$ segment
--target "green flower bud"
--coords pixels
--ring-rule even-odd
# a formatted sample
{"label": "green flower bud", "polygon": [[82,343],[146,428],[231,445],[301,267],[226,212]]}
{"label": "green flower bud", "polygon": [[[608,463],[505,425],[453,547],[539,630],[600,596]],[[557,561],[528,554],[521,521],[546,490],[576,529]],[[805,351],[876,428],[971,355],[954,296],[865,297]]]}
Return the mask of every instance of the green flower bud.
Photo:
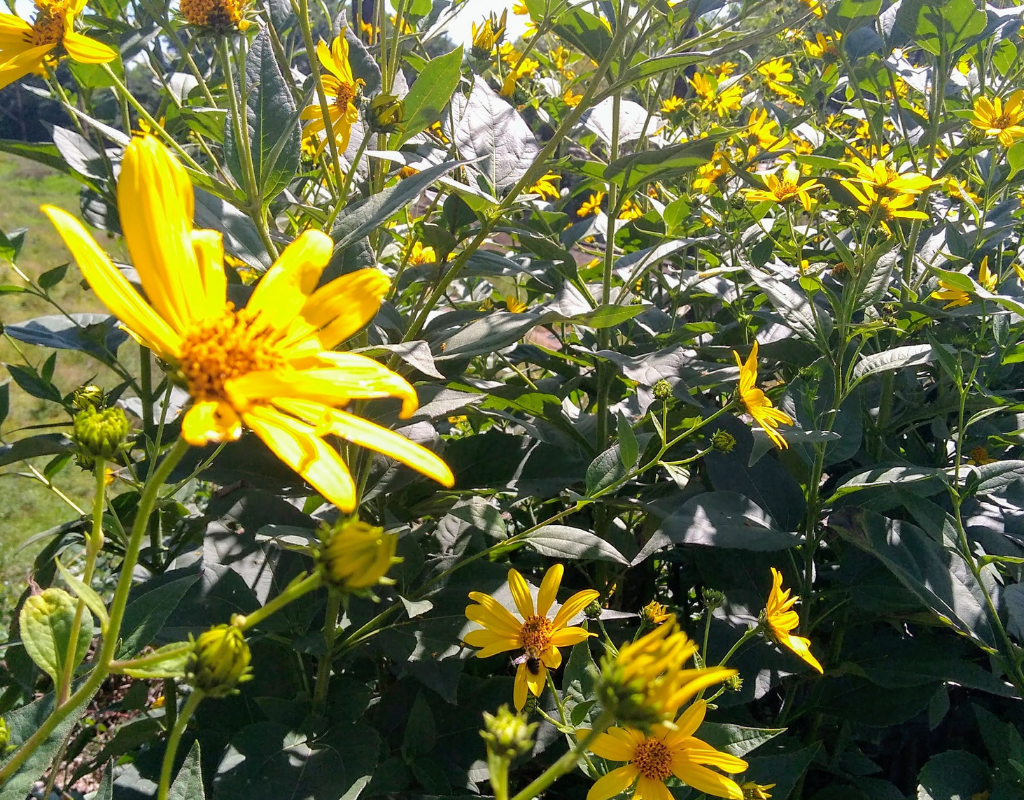
{"label": "green flower bud", "polygon": [[584,615],[589,619],[597,619],[601,617],[602,609],[600,603],[596,598],[584,608]]}
{"label": "green flower bud", "polygon": [[966,134],[964,136],[964,142],[969,147],[974,147],[983,143],[986,138],[986,134],[983,130],[972,125],[973,126],[968,127]]}
{"label": "green flower bud", "polygon": [[238,684],[251,679],[250,669],[251,653],[242,631],[233,625],[219,625],[205,632],[194,642],[194,648],[186,669],[187,680],[194,688],[214,697],[223,697],[235,692]]}
{"label": "green flower bud", "polygon": [[100,409],[90,405],[77,413],[74,418],[73,427],[73,436],[79,452],[79,463],[85,468],[91,467],[95,460],[101,458],[105,460],[113,459],[120,453],[129,432],[129,423],[123,411],[116,407]]}
{"label": "green flower bud", "polygon": [[100,387],[93,385],[82,386],[75,390],[72,396],[72,406],[77,411],[82,411],[88,408],[98,408],[102,406],[104,402],[104,392]]}
{"label": "green flower bud", "polygon": [[817,196],[820,203],[825,204],[830,203],[832,198],[830,193],[827,188],[822,187],[817,190]]}
{"label": "green flower bud", "polygon": [[711,439],[711,444],[715,450],[726,453],[731,452],[735,446],[736,442],[735,438],[726,431],[719,429],[713,435]]}
{"label": "green flower bud", "polygon": [[710,612],[718,608],[725,602],[725,594],[718,590],[705,587],[703,590],[702,597],[705,606]]}
{"label": "green flower bud", "polygon": [[839,209],[837,213],[837,222],[844,227],[852,227],[856,220],[856,214],[852,209],[844,207]]}
{"label": "green flower bud", "polygon": [[743,679],[737,674],[726,679],[725,685],[727,689],[733,692],[741,692],[743,684]]}
{"label": "green flower bud", "polygon": [[738,193],[734,193],[729,199],[729,206],[735,210],[741,210],[746,204],[746,200],[744,196]]}
{"label": "green flower bud", "polygon": [[531,750],[533,745],[533,735],[539,723],[528,723],[525,715],[511,712],[507,704],[501,706],[495,716],[484,711],[484,729],[480,733],[486,743],[489,752],[498,757],[510,760]]}
{"label": "green flower bud", "polygon": [[400,131],[404,128],[403,124],[405,116],[404,102],[395,95],[386,95],[382,94],[374,98],[370,104],[369,124],[372,130],[376,132],[389,134]]}
{"label": "green flower bud", "polygon": [[365,591],[381,583],[387,583],[386,573],[395,560],[394,556],[398,538],[396,534],[385,534],[382,528],[372,526],[367,523],[356,520],[344,523],[325,534],[325,541],[319,553],[318,562],[325,581],[334,588],[348,592]]}
{"label": "green flower bud", "polygon": [[673,390],[671,385],[666,379],[660,379],[653,385],[653,393],[656,399],[663,400],[669,399],[672,395]]}

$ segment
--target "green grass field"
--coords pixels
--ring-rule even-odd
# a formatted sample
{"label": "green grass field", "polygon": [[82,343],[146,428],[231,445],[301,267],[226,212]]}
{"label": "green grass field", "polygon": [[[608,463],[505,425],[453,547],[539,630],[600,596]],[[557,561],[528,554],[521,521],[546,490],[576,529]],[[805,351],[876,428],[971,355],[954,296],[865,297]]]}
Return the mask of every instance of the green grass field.
{"label": "green grass field", "polygon": [[[40,204],[50,203],[78,213],[78,183],[73,179],[30,161],[0,153],[0,182],[6,195],[0,206],[0,229],[7,233],[23,228],[29,229],[16,267],[33,278],[49,269],[69,261],[70,256],[51,224],[39,211]],[[22,549],[21,545],[30,535],[78,517],[74,508],[36,480],[18,475],[27,472],[23,465],[13,465],[0,470],[0,621],[23,589],[36,547]],[[30,397],[12,382],[10,386],[10,413],[0,429],[4,444],[35,432],[23,430],[28,426],[70,421],[60,406]],[[54,380],[64,393],[101,372],[101,368],[86,355],[62,350],[58,356]],[[0,323],[9,324],[59,312],[41,299],[24,294],[0,294]],[[96,298],[81,286],[81,276],[73,265],[64,280],[52,290],[53,299],[69,312],[102,310]],[[87,507],[91,484],[91,477],[72,464],[54,478],[54,483],[73,503]],[[0,362],[40,365],[50,351],[18,343],[5,336],[0,341]],[[0,261],[0,284],[25,285],[15,269],[7,261]],[[0,382],[10,379],[6,369],[0,366]],[[41,469],[49,459],[39,459],[35,466]],[[105,237],[96,237],[106,246]]]}

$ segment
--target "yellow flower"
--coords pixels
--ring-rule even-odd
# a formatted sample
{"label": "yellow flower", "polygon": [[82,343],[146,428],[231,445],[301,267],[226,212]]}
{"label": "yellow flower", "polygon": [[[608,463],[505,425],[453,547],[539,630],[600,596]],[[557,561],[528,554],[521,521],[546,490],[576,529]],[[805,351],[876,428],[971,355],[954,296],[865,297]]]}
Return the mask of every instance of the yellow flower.
{"label": "yellow flower", "polygon": [[971,297],[969,293],[953,286],[940,278],[938,282],[939,288],[930,295],[932,299],[948,301],[943,307],[943,311],[955,307],[968,306],[971,302]]}
{"label": "yellow flower", "polygon": [[581,205],[577,212],[577,216],[584,217],[600,213],[602,203],[606,194],[603,190],[591,194],[587,200]]}
{"label": "yellow flower", "polygon": [[528,305],[513,295],[506,295],[504,298],[505,305],[507,310],[512,313],[521,313],[527,309]]}
{"label": "yellow flower", "polygon": [[971,450],[970,453],[969,464],[981,465],[994,463],[998,460],[990,457],[986,447],[982,446],[978,446]]}
{"label": "yellow flower", "polygon": [[399,27],[399,32],[404,35],[410,35],[415,32],[404,17],[402,18],[400,27],[398,24],[397,14],[389,16],[389,19],[393,26]]}
{"label": "yellow flower", "polygon": [[666,114],[670,114],[682,108],[684,104],[684,100],[674,95],[662,101],[661,108],[661,113]]}
{"label": "yellow flower", "polygon": [[811,190],[818,188],[821,184],[813,180],[800,184],[801,172],[795,165],[789,165],[778,173],[774,174],[767,174],[762,176],[766,186],[766,190],[747,189],[743,190],[748,199],[758,202],[764,201],[782,204],[798,200],[806,211],[810,211],[812,199],[810,195]]}
{"label": "yellow flower", "polygon": [[535,608],[527,582],[517,570],[511,569],[508,575],[508,585],[522,621],[518,619],[492,597],[479,592],[470,592],[469,597],[476,604],[466,607],[466,618],[484,627],[469,632],[462,638],[468,646],[481,648],[476,657],[484,658],[504,652],[522,649],[525,657],[519,660],[514,689],[514,705],[518,711],[525,706],[528,690],[537,698],[542,693],[548,668],[557,669],[563,660],[558,648],[574,646],[593,635],[581,627],[567,627],[569,622],[600,595],[596,590],[583,590],[571,596],[550,620],[548,614],[555,601],[564,571],[563,565],[557,564],[548,570],[541,584]]}
{"label": "yellow flower", "polygon": [[571,107],[576,107],[583,98],[583,94],[574,94],[571,88],[567,88],[562,98],[567,105]]}
{"label": "yellow flower", "polygon": [[547,173],[541,177],[537,181],[529,190],[530,193],[537,194],[544,198],[549,198],[556,201],[560,195],[558,188],[553,183],[560,180],[560,176],[553,173]]}
{"label": "yellow flower", "polygon": [[641,610],[641,619],[646,623],[652,625],[660,625],[669,619],[672,615],[668,613],[667,609],[665,605],[656,601],[652,600]]}
{"label": "yellow flower", "polygon": [[840,180],[841,185],[849,191],[854,196],[858,203],[858,209],[866,214],[878,217],[883,228],[891,236],[891,230],[888,223],[896,219],[929,219],[925,212],[907,208],[915,203],[916,199],[913,194],[900,194],[893,196],[881,194],[870,184],[863,184],[859,187],[849,180]]}
{"label": "yellow flower", "polygon": [[792,65],[783,58],[777,58],[760,65],[757,69],[758,73],[762,75],[766,80],[769,86],[774,87],[779,84],[793,82]]}
{"label": "yellow flower", "polygon": [[715,75],[716,79],[720,81],[729,77],[734,73],[738,66],[735,62],[727,61],[714,65],[710,68]]}
{"label": "yellow flower", "polygon": [[384,534],[383,529],[358,520],[346,522],[326,535],[318,557],[318,564],[324,580],[337,589],[352,592],[369,589],[381,583],[387,583],[386,574],[393,563],[398,539],[398,534]]}
{"label": "yellow flower", "polygon": [[947,194],[952,198],[963,200],[968,199],[976,205],[980,204],[980,196],[971,191],[967,184],[961,184],[954,176],[950,176],[946,179],[945,186]]}
{"label": "yellow flower", "polygon": [[475,55],[482,58],[489,56],[494,49],[503,39],[507,17],[507,9],[502,15],[499,21],[493,13],[478,26],[475,21],[472,25],[472,49]]}
{"label": "yellow flower", "polygon": [[[343,32],[336,38],[329,49],[322,40],[317,47],[317,56],[325,73],[322,77],[324,91],[329,101],[329,127],[336,139],[338,148],[343,151],[347,148],[353,123],[358,120],[358,110],[354,102],[361,82],[354,77],[349,59],[349,46]],[[312,103],[301,112],[301,119],[310,120],[304,130],[304,136],[316,135],[328,128],[328,121],[324,117],[320,103]],[[322,151],[328,142],[326,138],[319,144],[318,153]]]}
{"label": "yellow flower", "polygon": [[525,23],[522,35],[522,39],[529,39],[536,35],[538,30],[538,25],[534,20],[530,19]]}
{"label": "yellow flower", "polygon": [[511,42],[503,42],[498,49],[498,54],[500,57],[507,65],[512,66],[520,58],[521,54]]}
{"label": "yellow flower", "polygon": [[998,280],[998,275],[989,271],[987,254],[982,260],[979,269],[978,283],[990,292],[996,291]]}
{"label": "yellow flower", "polygon": [[375,29],[374,25],[364,20],[365,21],[360,21],[360,30],[366,37],[368,41],[372,44],[375,33]]}
{"label": "yellow flower", "polygon": [[718,181],[729,174],[730,170],[722,152],[716,150],[709,162],[698,167],[698,177],[693,180],[693,189],[706,194],[717,188]]}
{"label": "yellow flower", "polygon": [[717,94],[715,98],[711,101],[711,106],[720,118],[727,116],[729,112],[740,110],[743,96],[743,90],[741,85],[734,83]]}
{"label": "yellow flower", "polygon": [[181,421],[182,439],[194,446],[239,439],[245,425],[330,502],[347,512],[356,506],[356,489],[344,461],[322,437],[332,435],[388,455],[451,487],[453,474],[438,456],[402,436],[339,409],[358,399],[392,396],[402,398],[402,417],[408,417],[417,407],[416,391],[404,379],[368,357],[332,350],[374,318],[390,282],[375,269],[358,270],[315,288],[334,248],[330,237],[318,231],[306,231],[287,247],[259,282],[245,307],[237,310],[226,300],[223,241],[217,231],[193,229],[193,190],[186,171],[153,136],[134,137],[126,149],[117,188],[121,228],[148,302],[132,287],[77,219],[59,208],[44,206],[94,292],[136,339],[170,365],[187,386],[192,402]]}
{"label": "yellow flower", "polygon": [[872,186],[881,194],[886,192],[905,195],[917,195],[932,186],[933,181],[923,174],[910,171],[901,173],[890,161],[878,160],[871,166],[856,156],[852,156],[849,161],[841,162],[847,166],[853,167],[857,174],[851,181],[864,185]]}
{"label": "yellow flower", "polygon": [[801,0],[811,11],[815,16],[819,18],[823,17],[824,9],[820,0]]}
{"label": "yellow flower", "polygon": [[1024,119],[1024,90],[1019,89],[1011,94],[1004,105],[1001,98],[990,99],[985,97],[980,97],[974,101],[974,116],[970,123],[990,137],[996,137],[1004,147],[1011,147],[1017,138],[1024,137],[1024,127],[1020,124]]}
{"label": "yellow flower", "polygon": [[633,220],[644,217],[644,212],[642,208],[631,200],[626,200],[623,204],[618,215],[618,219],[627,220]]}
{"label": "yellow flower", "polygon": [[704,102],[711,100],[715,95],[716,91],[714,86],[706,76],[697,72],[690,81],[696,95]]}
{"label": "yellow flower", "polygon": [[831,36],[826,36],[820,32],[817,33],[813,42],[808,40],[804,42],[804,47],[805,51],[810,57],[827,61],[834,61],[839,58],[838,45],[841,36],[838,32]]}
{"label": "yellow flower", "polygon": [[513,14],[521,16],[529,16],[529,11],[524,0],[516,0],[512,8]]}
{"label": "yellow flower", "polygon": [[739,391],[740,399],[748,413],[763,429],[776,446],[782,449],[788,448],[788,444],[778,430],[779,424],[794,425],[794,420],[788,414],[774,407],[770,399],[766,397],[763,391],[756,387],[757,375],[757,358],[759,346],[755,340],[746,363],[742,362],[739,354],[734,351],[734,355],[740,370]]}
{"label": "yellow flower", "polygon": [[774,788],[775,784],[762,785],[752,782],[746,782],[740,786],[743,793],[744,800],[771,800],[771,795],[768,790]]}
{"label": "yellow flower", "polygon": [[218,34],[222,35],[235,30],[242,32],[246,31],[251,23],[245,17],[249,4],[249,0],[181,0],[179,7],[181,14],[190,25],[203,28],[208,28]]}
{"label": "yellow flower", "polygon": [[408,263],[413,266],[436,263],[437,259],[435,249],[430,246],[424,246],[421,242],[417,241],[413,243],[409,254]]}
{"label": "yellow flower", "polygon": [[[707,767],[712,766],[728,773],[740,773],[747,769],[747,761],[718,750],[694,736],[704,719],[707,708],[706,701],[698,700],[682,713],[671,728],[664,724],[655,725],[647,735],[637,729],[613,727],[596,737],[588,749],[599,757],[615,762],[630,762],[600,777],[588,792],[587,800],[607,800],[635,785],[632,797],[636,800],[671,800],[672,794],[665,785],[666,780],[674,776],[700,793],[735,800],[743,800],[743,792],[736,782]],[[578,730],[577,737],[586,736],[590,731]]]}
{"label": "yellow flower", "polygon": [[739,137],[740,141],[746,144],[746,155],[749,161],[757,155],[759,150],[772,151],[782,148],[787,142],[787,137],[776,132],[777,124],[775,120],[770,118],[767,111],[763,109],[759,111],[753,111],[748,119],[747,128],[743,135]]}
{"label": "yellow flower", "polygon": [[551,58],[556,69],[563,72],[573,55],[571,52],[559,44],[557,47],[550,51],[549,56]]}
{"label": "yellow flower", "polygon": [[89,64],[107,63],[117,57],[117,53],[106,45],[74,30],[74,20],[85,8],[86,0],[36,0],[37,13],[32,24],[12,14],[0,14],[0,89],[32,72],[41,73],[46,63],[54,64],[56,59],[65,54],[78,63]]}
{"label": "yellow flower", "polygon": [[771,637],[786,647],[823,675],[823,668],[810,651],[810,639],[793,635],[789,632],[799,627],[799,615],[791,609],[800,597],[790,597],[791,590],[782,590],[782,574],[772,566],[773,585],[766,604],[764,619]]}

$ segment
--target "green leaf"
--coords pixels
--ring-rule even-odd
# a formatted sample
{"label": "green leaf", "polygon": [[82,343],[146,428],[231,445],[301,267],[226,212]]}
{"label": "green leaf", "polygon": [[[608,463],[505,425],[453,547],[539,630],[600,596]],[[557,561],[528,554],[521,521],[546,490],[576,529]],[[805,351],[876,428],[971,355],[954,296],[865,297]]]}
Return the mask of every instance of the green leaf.
{"label": "green leaf", "polygon": [[30,395],[49,402],[61,403],[63,398],[59,390],[43,375],[28,367],[15,364],[4,364],[15,383],[23,390]]}
{"label": "green leaf", "polygon": [[853,507],[843,507],[827,518],[827,525],[837,531],[843,538],[876,558],[910,591],[943,622],[987,651],[995,652],[996,639],[980,596],[981,591],[970,574],[954,568],[953,556],[916,526]]}
{"label": "green leaf", "polygon": [[775,729],[746,727],[733,724],[715,723],[704,721],[695,736],[715,748],[739,757],[743,756],[765,743],[785,732],[785,728]]}
{"label": "green leaf", "polygon": [[168,791],[167,800],[205,800],[201,771],[201,760],[200,743],[195,741]]}
{"label": "green leaf", "polygon": [[881,7],[881,0],[841,0],[833,5],[829,5],[826,17],[826,24],[844,35],[860,27],[872,24],[879,14]]}
{"label": "green leaf", "polygon": [[559,15],[554,22],[553,32],[559,37],[580,50],[595,61],[600,62],[606,53],[612,42],[612,35],[606,23],[599,17],[577,6],[571,6]]}
{"label": "green leaf", "polygon": [[420,690],[417,694],[409,713],[403,740],[403,749],[406,754],[414,757],[425,755],[433,749],[436,741],[436,729],[433,714],[427,701],[424,692]]}
{"label": "green leaf", "polygon": [[970,468],[973,473],[968,480],[966,493],[987,494],[1008,486],[1024,477],[1024,460],[1003,460],[987,464],[978,465]]}
{"label": "green leaf", "polygon": [[989,768],[976,756],[963,750],[952,750],[933,756],[920,771],[918,778],[917,800],[969,800],[972,796],[983,792],[990,788]]}
{"label": "green leaf", "polygon": [[610,561],[622,564],[628,564],[628,560],[610,544],[594,534],[578,528],[560,525],[546,525],[525,537],[526,545],[543,555],[554,558],[576,559]]}
{"label": "green leaf", "polygon": [[[8,381],[0,385],[0,424],[1,426],[6,419],[10,410],[10,391],[9,393],[10,382]],[[0,446],[0,454],[4,451]]]}
{"label": "green leaf", "polygon": [[250,267],[261,272],[269,267],[271,263],[256,227],[250,218],[222,199],[202,189],[195,189],[195,226],[220,231],[224,237],[225,250],[243,261]]}
{"label": "green leaf", "polygon": [[942,469],[924,467],[904,466],[890,466],[881,464],[857,473],[843,480],[837,487],[828,502],[832,503],[839,498],[850,493],[883,485],[900,484],[937,480],[945,481],[945,473]]}
{"label": "green leaf", "polygon": [[863,356],[853,369],[851,388],[862,380],[873,375],[910,366],[914,366],[932,362],[937,357],[932,345],[925,344],[902,346],[878,353]]}
{"label": "green leaf", "polygon": [[[262,200],[267,203],[285,189],[298,169],[300,162],[300,132],[297,107],[275,57],[268,31],[264,27],[252,41],[245,63],[246,123],[256,181]],[[232,174],[240,185],[245,185],[244,170],[232,120],[228,117],[225,121],[225,141],[226,159]]]}
{"label": "green leaf", "polygon": [[441,118],[442,111],[451,99],[461,79],[461,67],[464,49],[460,46],[449,53],[432,59],[423,68],[404,99],[406,117],[404,127],[395,146],[400,146]]}
{"label": "green leaf", "polygon": [[596,457],[588,467],[586,474],[586,496],[592,496],[599,491],[609,487],[624,479],[628,473],[629,467],[623,465],[625,460],[620,454],[621,449],[619,444],[615,443]]}
{"label": "green leaf", "polygon": [[117,319],[111,315],[91,313],[77,313],[66,315],[49,315],[6,326],[4,331],[17,340],[38,346],[84,352],[107,364],[112,363],[119,347],[128,339],[128,335],[118,325]]}
{"label": "green leaf", "polygon": [[980,705],[974,704],[974,710],[982,740],[993,762],[997,764],[1006,763],[1010,760],[1014,760],[1020,763],[1024,763],[1024,739],[1013,724],[1001,720]]}
{"label": "green leaf", "polygon": [[75,618],[76,602],[65,590],[50,588],[27,599],[19,615],[19,628],[25,649],[34,662],[50,676],[58,686],[69,658],[73,668],[80,664],[87,654],[92,638],[92,617],[87,613],[83,614],[76,642],[75,654],[68,653]]}
{"label": "green leaf", "polygon": [[6,152],[50,167],[61,173],[70,175],[74,174],[68,163],[62,158],[56,146],[49,143],[29,143],[21,141],[0,140],[0,152]]}
{"label": "green leaf", "polygon": [[152,588],[139,596],[131,598],[126,608],[122,628],[122,640],[118,650],[117,658],[122,659],[134,656],[153,641],[186,593],[200,578],[199,574],[192,574]]}
{"label": "green leaf", "polygon": [[812,303],[802,291],[798,291],[787,284],[755,268],[749,268],[747,272],[758,287],[766,296],[785,321],[796,333],[809,342],[817,344],[821,348],[827,350],[829,338],[833,327],[832,320],[823,307],[817,306],[812,309]]}
{"label": "green leaf", "polygon": [[775,784],[771,792],[772,800],[787,800],[799,779],[806,771],[822,746],[819,742],[809,747],[795,752],[747,759],[749,767],[739,782],[751,781],[760,784]]}
{"label": "green leaf", "polygon": [[180,678],[185,676],[187,665],[193,651],[193,646],[187,642],[176,642],[162,647],[147,655],[145,662],[132,666],[119,667],[118,672],[137,678],[146,679]]}
{"label": "green leaf", "polygon": [[620,459],[622,464],[627,470],[633,468],[636,463],[639,456],[639,450],[636,436],[631,425],[621,410],[617,415],[616,419],[618,440],[620,451]]}
{"label": "green leaf", "polygon": [[724,137],[713,135],[708,137],[671,145],[658,150],[646,150],[613,160],[603,171],[603,177],[608,180],[614,180],[626,191],[634,189],[647,182],[683,175],[693,171],[711,161],[718,141]]}
{"label": "green leaf", "polygon": [[100,621],[101,631],[105,634],[109,619],[104,602],[94,590],[77,577],[71,574],[61,562],[57,559],[56,566],[62,577],[78,598],[84,602],[86,606]]}
{"label": "green leaf", "polygon": [[983,32],[987,22],[987,15],[977,8],[973,0],[904,0],[897,14],[897,25],[913,38],[918,45],[935,55],[951,54],[969,42],[971,38]]}

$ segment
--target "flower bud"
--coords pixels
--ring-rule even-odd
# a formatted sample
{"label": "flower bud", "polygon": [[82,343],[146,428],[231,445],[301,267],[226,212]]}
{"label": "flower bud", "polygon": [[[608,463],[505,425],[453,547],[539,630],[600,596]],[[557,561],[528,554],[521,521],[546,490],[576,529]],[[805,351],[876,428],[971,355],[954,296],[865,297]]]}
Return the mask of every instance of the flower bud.
{"label": "flower bud", "polygon": [[727,689],[733,692],[741,692],[743,685],[743,678],[737,674],[730,677],[724,682]]}
{"label": "flower bud", "polygon": [[702,594],[702,598],[706,608],[711,612],[721,606],[725,600],[725,596],[721,591],[709,588],[704,588]]}
{"label": "flower bud", "polygon": [[342,524],[327,532],[317,560],[325,581],[334,588],[348,592],[367,590],[381,583],[387,583],[385,576],[394,559],[398,538],[396,534],[385,534],[382,528],[372,526],[364,522],[354,520]]}
{"label": "flower bud", "polygon": [[214,697],[223,697],[236,691],[237,685],[251,678],[250,669],[251,653],[242,631],[234,625],[219,625],[205,632],[196,640],[186,670],[187,679],[194,688]]}
{"label": "flower bud", "polygon": [[735,446],[736,442],[735,438],[730,434],[723,430],[717,430],[713,435],[711,439],[711,444],[716,451],[727,453],[732,451]]}
{"label": "flower bud", "polygon": [[395,95],[382,94],[375,97],[370,104],[369,124],[372,130],[376,132],[388,134],[400,131],[404,128],[403,123],[405,116],[404,102]]}
{"label": "flower bud", "polygon": [[767,790],[774,788],[775,784],[761,785],[752,782],[748,782],[741,785],[744,800],[770,800],[771,796]]}
{"label": "flower bud", "polygon": [[0,757],[10,747],[10,732],[5,719],[0,716]]}
{"label": "flower bud", "polygon": [[653,385],[653,393],[656,399],[661,400],[666,400],[670,398],[673,392],[671,384],[666,379],[660,379]]}
{"label": "flower bud", "polygon": [[970,125],[964,136],[964,142],[969,147],[974,147],[983,143],[986,138],[986,134],[984,130]]}
{"label": "flower bud", "polygon": [[498,757],[510,760],[518,756],[528,753],[533,745],[533,735],[539,723],[528,723],[525,715],[511,712],[507,704],[503,704],[495,715],[484,712],[484,730],[479,732],[486,742],[488,752]]}
{"label": "flower bud", "polygon": [[589,619],[597,619],[601,617],[602,609],[599,600],[595,599],[585,607],[584,612],[585,616]]}
{"label": "flower bud", "polygon": [[668,612],[665,605],[653,600],[641,609],[641,621],[648,626],[652,626],[659,625],[668,620],[671,615]]}
{"label": "flower bud", "polygon": [[123,411],[116,407],[101,409],[89,405],[75,415],[73,425],[73,436],[79,452],[79,464],[87,469],[98,459],[111,460],[120,453],[129,432],[129,424]]}
{"label": "flower bud", "polygon": [[71,402],[73,407],[76,411],[82,411],[88,408],[98,408],[102,406],[104,402],[104,392],[100,387],[93,385],[86,385],[80,387],[74,391]]}

